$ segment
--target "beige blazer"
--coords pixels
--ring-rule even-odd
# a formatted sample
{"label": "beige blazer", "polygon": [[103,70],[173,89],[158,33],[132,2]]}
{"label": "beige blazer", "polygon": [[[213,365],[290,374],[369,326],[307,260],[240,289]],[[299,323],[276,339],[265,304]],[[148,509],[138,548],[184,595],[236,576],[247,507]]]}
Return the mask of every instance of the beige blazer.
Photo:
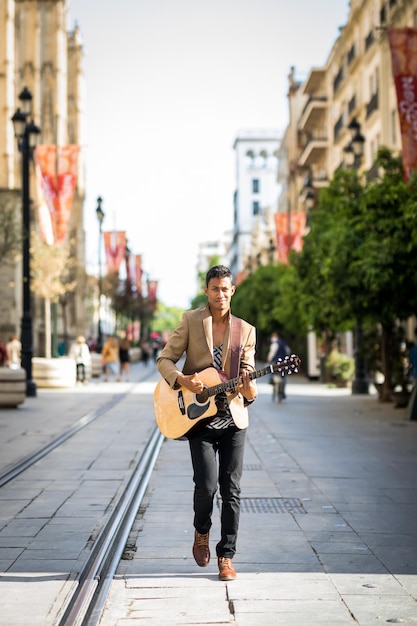
{"label": "beige blazer", "polygon": [[[185,360],[182,373],[189,375],[213,366],[213,350],[212,317],[208,306],[185,312],[180,323],[173,333],[157,360],[157,367],[161,375],[173,389],[178,376],[181,372],[176,365],[185,353]],[[240,371],[244,370],[255,371],[256,328],[242,319],[240,354]],[[240,393],[235,392],[227,395],[232,416],[236,425],[242,429],[247,427],[249,422],[246,401]],[[225,334],[222,353],[222,368],[230,377],[230,358],[231,316],[229,316],[229,324]]]}

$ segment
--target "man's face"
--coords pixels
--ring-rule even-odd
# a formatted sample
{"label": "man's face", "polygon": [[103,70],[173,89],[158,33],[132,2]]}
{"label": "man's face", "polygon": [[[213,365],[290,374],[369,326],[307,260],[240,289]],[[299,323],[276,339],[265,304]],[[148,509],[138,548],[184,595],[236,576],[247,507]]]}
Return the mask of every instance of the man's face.
{"label": "man's face", "polygon": [[226,312],[230,307],[231,298],[235,292],[235,287],[232,283],[230,278],[211,278],[207,287],[205,287],[205,293],[208,298],[208,303],[211,310],[222,311]]}

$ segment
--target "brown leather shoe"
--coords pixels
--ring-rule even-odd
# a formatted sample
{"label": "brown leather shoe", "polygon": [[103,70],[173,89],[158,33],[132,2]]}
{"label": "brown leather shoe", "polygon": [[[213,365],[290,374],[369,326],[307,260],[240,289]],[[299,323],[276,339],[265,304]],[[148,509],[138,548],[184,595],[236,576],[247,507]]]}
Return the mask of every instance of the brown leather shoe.
{"label": "brown leather shoe", "polygon": [[228,581],[236,579],[236,572],[233,566],[232,559],[223,557],[218,557],[219,579],[223,581]]}
{"label": "brown leather shoe", "polygon": [[209,540],[209,533],[201,534],[195,531],[195,535],[194,542],[192,551],[194,558],[198,566],[202,567],[206,567],[209,563],[210,559]]}

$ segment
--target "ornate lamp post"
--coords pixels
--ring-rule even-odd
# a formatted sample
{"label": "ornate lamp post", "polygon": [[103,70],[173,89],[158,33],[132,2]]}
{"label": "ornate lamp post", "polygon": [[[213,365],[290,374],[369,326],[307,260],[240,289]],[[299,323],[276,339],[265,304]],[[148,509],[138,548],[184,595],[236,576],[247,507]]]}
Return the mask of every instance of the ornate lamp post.
{"label": "ornate lamp post", "polygon": [[98,196],[97,200],[97,204],[96,213],[99,225],[98,259],[98,272],[99,280],[98,285],[99,289],[98,308],[98,326],[97,345],[96,350],[99,354],[102,350],[103,342],[102,326],[101,317],[101,305],[102,283],[102,269],[101,258],[102,236],[102,225],[105,215],[101,207],[102,202],[102,198]]}
{"label": "ornate lamp post", "polygon": [[18,141],[18,147],[22,157],[22,211],[23,233],[22,255],[23,309],[21,324],[22,366],[26,371],[26,395],[32,397],[37,395],[36,385],[32,378],[33,332],[31,306],[30,284],[31,280],[30,269],[30,162],[41,131],[39,127],[34,124],[31,116],[32,112],[32,93],[25,87],[19,96],[22,108],[18,108],[12,118],[15,135]]}
{"label": "ornate lamp post", "polygon": [[[367,377],[365,361],[362,350],[363,336],[363,328],[360,320],[358,320],[354,330],[354,361],[355,368],[354,379],[352,382],[352,395],[369,394],[369,385]],[[348,127],[351,132],[352,136],[350,144],[344,148],[346,162],[347,166],[358,170],[363,157],[365,139],[361,132],[361,127],[356,118],[353,118]]]}

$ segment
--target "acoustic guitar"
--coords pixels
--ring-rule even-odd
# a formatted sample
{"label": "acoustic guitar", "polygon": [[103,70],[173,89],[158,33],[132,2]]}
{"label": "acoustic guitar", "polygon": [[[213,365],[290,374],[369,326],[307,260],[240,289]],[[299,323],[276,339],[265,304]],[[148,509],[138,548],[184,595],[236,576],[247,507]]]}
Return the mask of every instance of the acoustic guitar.
{"label": "acoustic guitar", "polygon": [[[217,413],[216,396],[221,393],[232,393],[240,381],[240,377],[228,379],[225,373],[210,366],[198,373],[205,386],[201,393],[196,394],[183,387],[173,390],[163,378],[157,383],[154,393],[154,408],[157,424],[161,433],[167,438],[176,439],[183,437],[191,432],[197,425],[201,426],[206,424]],[[290,375],[297,372],[301,361],[298,356],[292,355],[279,360],[275,363],[250,373],[250,381],[270,374]]]}

